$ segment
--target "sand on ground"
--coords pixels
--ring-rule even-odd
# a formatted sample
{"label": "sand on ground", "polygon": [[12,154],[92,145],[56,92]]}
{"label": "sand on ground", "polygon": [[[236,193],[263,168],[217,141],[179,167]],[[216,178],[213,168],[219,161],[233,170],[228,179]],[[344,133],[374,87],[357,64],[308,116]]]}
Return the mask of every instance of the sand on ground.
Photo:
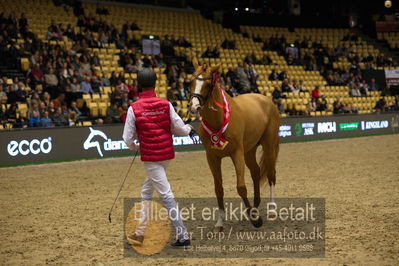
{"label": "sand on ground", "polygon": [[[228,259],[199,259],[187,258],[183,259],[125,258],[123,254],[123,236],[122,197],[140,197],[140,189],[145,177],[141,162],[137,163],[126,184],[113,214],[113,224],[108,223],[108,212],[121,181],[121,174],[127,169],[131,158],[116,158],[4,168],[0,169],[0,265],[36,265],[51,264],[88,265],[191,264],[195,265],[234,264],[252,265],[256,264],[285,265],[399,265],[399,259],[399,192],[399,134],[393,135],[316,142],[281,144],[277,170],[277,182],[276,193],[278,197],[322,197],[326,199],[326,258],[301,259],[281,258],[247,259],[240,258]],[[168,175],[175,197],[213,197],[213,180],[203,151],[195,152],[177,153],[176,158],[169,166]],[[237,197],[234,168],[230,160],[224,159],[223,164],[225,197]],[[252,187],[248,170],[246,176],[248,187]],[[269,195],[266,189],[262,196]]]}

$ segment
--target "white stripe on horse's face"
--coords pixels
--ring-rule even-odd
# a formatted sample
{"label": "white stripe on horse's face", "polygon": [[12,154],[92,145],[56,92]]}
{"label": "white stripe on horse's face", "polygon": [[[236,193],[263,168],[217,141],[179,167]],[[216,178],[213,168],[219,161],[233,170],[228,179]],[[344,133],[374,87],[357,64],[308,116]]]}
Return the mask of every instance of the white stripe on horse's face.
{"label": "white stripe on horse's face", "polygon": [[[197,97],[193,97],[195,98],[192,98],[192,104],[191,109],[192,113],[196,113],[198,108],[202,107],[200,105],[199,99]],[[195,82],[195,88],[194,93],[199,94],[201,93],[201,90],[204,82],[205,81],[196,79]],[[202,79],[202,75],[197,76],[201,79]]]}

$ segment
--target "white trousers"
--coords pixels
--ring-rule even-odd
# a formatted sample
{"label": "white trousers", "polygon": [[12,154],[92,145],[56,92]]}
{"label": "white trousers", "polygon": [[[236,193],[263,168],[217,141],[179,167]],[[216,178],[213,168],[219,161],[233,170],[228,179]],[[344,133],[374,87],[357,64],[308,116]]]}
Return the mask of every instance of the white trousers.
{"label": "white trousers", "polygon": [[179,210],[178,210],[176,202],[166,175],[166,169],[170,161],[169,159],[165,161],[153,162],[144,162],[144,167],[147,173],[147,177],[142,187],[141,195],[142,201],[142,213],[141,218],[135,232],[138,235],[144,235],[145,231],[151,212],[151,202],[154,189],[159,194],[164,206],[172,216],[171,219],[176,232],[176,237],[182,241],[188,239],[187,231],[181,219]]}

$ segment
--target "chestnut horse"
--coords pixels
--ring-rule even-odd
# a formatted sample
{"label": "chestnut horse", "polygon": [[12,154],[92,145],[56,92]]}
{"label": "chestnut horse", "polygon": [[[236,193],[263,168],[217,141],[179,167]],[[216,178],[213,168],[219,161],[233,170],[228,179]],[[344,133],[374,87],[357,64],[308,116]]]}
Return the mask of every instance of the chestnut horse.
{"label": "chestnut horse", "polygon": [[[279,112],[271,100],[262,94],[245,94],[232,98],[220,88],[217,79],[217,72],[221,64],[214,66],[199,65],[197,59],[193,58],[194,71],[191,86],[190,108],[192,113],[200,112],[202,121],[199,131],[199,135],[206,151],[207,160],[213,176],[215,191],[218,203],[219,215],[214,231],[222,231],[225,218],[225,213],[223,200],[224,192],[222,183],[221,160],[225,157],[231,157],[236,172],[237,182],[237,192],[243,200],[246,207],[248,216],[255,227],[260,227],[263,223],[260,215],[252,215],[257,213],[260,202],[260,188],[265,182],[267,177],[270,188],[270,199],[274,201],[274,188],[276,181],[276,164],[279,148],[279,139],[278,132],[280,121]],[[247,196],[247,189],[245,183],[245,165],[249,168],[254,188],[254,206],[252,207]],[[256,159],[256,151],[258,146],[262,146],[263,150],[259,165]]]}

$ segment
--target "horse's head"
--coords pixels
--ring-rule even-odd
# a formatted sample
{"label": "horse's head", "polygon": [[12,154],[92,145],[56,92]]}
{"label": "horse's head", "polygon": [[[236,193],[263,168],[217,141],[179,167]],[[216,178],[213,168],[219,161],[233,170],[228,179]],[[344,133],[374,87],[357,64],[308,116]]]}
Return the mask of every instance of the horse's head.
{"label": "horse's head", "polygon": [[212,90],[214,85],[213,80],[213,74],[219,70],[220,64],[214,65],[216,66],[199,65],[198,61],[195,56],[192,61],[195,70],[191,82],[191,97],[190,104],[192,113],[197,113],[204,105],[210,94]]}

